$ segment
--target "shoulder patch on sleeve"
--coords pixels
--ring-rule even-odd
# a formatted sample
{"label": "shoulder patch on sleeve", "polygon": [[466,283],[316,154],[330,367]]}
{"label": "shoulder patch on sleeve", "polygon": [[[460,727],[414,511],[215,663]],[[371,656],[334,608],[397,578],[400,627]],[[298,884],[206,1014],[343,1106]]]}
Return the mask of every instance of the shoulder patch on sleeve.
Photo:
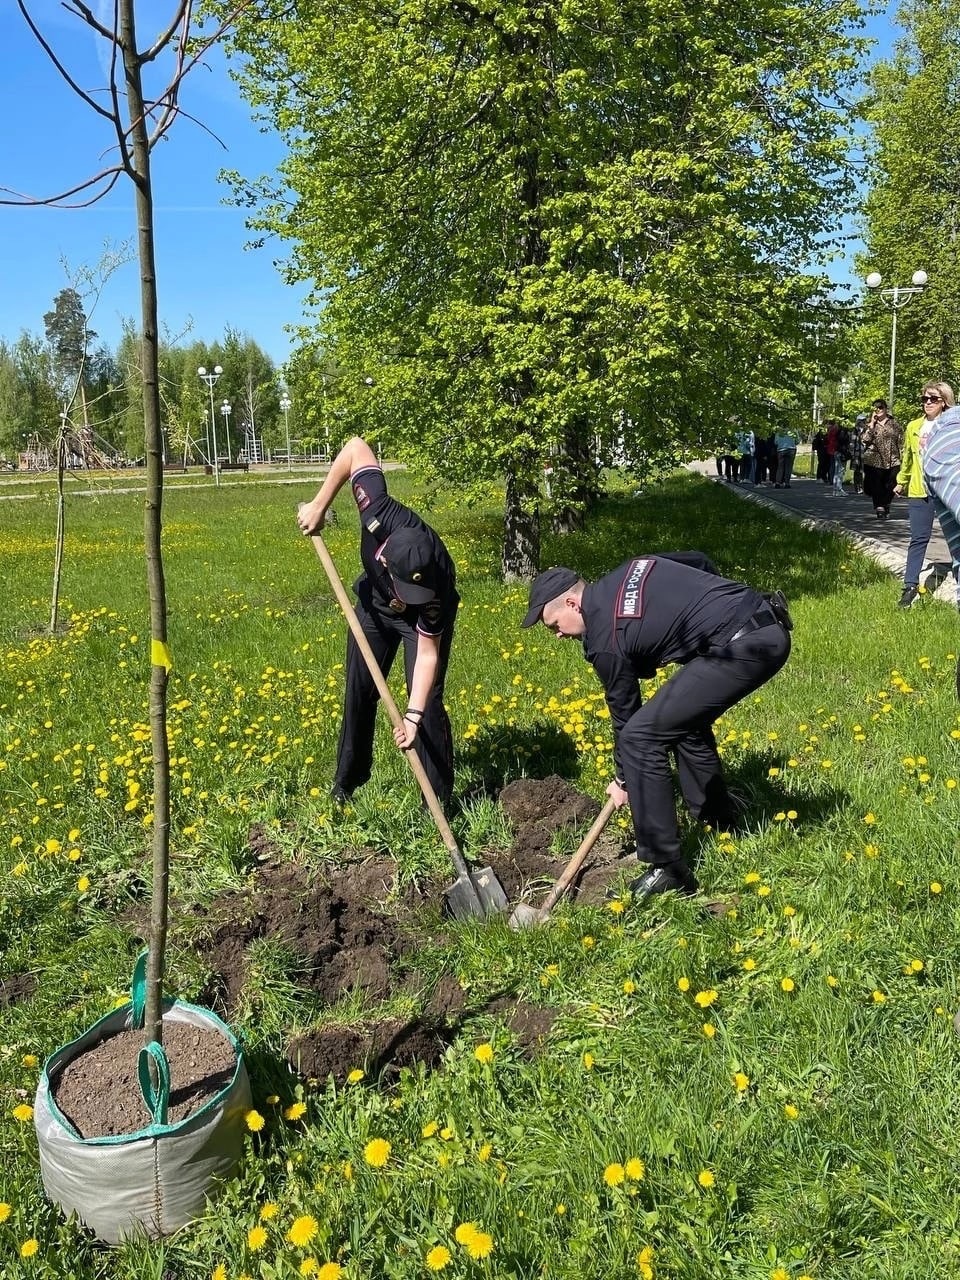
{"label": "shoulder patch on sleeve", "polygon": [[651,557],[631,561],[619,589],[616,604],[616,618],[621,619],[636,619],[641,617],[643,612],[643,596],[645,583],[656,562]]}
{"label": "shoulder patch on sleeve", "polygon": [[364,512],[370,504],[371,499],[367,492],[359,480],[355,480],[352,484],[353,495],[360,513]]}

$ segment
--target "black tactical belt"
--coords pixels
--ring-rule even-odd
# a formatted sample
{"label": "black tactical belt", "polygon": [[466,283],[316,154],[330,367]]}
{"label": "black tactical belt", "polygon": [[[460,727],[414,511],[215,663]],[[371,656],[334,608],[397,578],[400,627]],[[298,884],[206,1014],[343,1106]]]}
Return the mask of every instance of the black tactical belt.
{"label": "black tactical belt", "polygon": [[770,625],[784,625],[772,607],[764,605],[733,634],[727,643],[731,643],[754,631]]}

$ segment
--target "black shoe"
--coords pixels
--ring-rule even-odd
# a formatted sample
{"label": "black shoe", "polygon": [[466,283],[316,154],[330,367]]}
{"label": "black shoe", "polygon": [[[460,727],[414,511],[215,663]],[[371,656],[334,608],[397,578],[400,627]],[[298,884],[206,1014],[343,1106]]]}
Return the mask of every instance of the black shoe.
{"label": "black shoe", "polygon": [[336,807],[342,808],[348,805],[351,800],[351,793],[347,792],[340,784],[334,783],[329,793],[330,798]]}
{"label": "black shoe", "polygon": [[919,590],[917,586],[913,585],[908,585],[904,587],[897,608],[909,608],[919,597]]}
{"label": "black shoe", "polygon": [[675,891],[690,897],[698,891],[698,881],[683,863],[673,863],[669,865],[653,865],[644,874],[629,885],[630,892],[636,902],[641,902],[654,895],[666,892]]}

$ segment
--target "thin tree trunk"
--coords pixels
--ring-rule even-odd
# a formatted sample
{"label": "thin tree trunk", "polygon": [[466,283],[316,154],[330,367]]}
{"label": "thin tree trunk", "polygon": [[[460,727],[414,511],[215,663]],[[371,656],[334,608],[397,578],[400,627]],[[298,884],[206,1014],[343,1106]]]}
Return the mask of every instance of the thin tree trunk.
{"label": "thin tree trunk", "polygon": [[151,642],[151,671],[149,703],[153,765],[152,891],[147,974],[145,1040],[162,1042],[162,1008],[165,953],[168,923],[170,802],[166,701],[169,662],[167,644],[165,587],[161,545],[162,467],[161,411],[158,372],[159,350],[153,207],[147,122],[144,112],[141,72],[135,37],[134,0],[119,0],[120,36],[126,85],[138,227],[138,256],[141,278],[142,382],[146,460],[147,464],[144,536],[150,608]]}
{"label": "thin tree trunk", "polygon": [[65,507],[64,484],[66,442],[65,419],[61,418],[60,429],[57,436],[56,447],[57,505],[56,511],[55,556],[51,598],[51,608],[49,624],[49,632],[52,636],[57,630],[59,618],[59,600],[65,537]]}

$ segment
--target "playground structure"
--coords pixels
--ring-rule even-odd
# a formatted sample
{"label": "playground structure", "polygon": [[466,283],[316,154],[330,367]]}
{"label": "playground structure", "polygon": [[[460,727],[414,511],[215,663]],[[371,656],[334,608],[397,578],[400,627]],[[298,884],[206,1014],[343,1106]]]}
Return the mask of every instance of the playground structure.
{"label": "playground structure", "polygon": [[51,443],[43,442],[36,432],[28,437],[25,449],[18,454],[18,471],[54,471],[57,466],[57,449],[62,446],[64,468],[68,470],[111,470],[119,468],[123,463],[112,446],[98,437],[88,425],[76,431],[66,423],[58,440]]}

